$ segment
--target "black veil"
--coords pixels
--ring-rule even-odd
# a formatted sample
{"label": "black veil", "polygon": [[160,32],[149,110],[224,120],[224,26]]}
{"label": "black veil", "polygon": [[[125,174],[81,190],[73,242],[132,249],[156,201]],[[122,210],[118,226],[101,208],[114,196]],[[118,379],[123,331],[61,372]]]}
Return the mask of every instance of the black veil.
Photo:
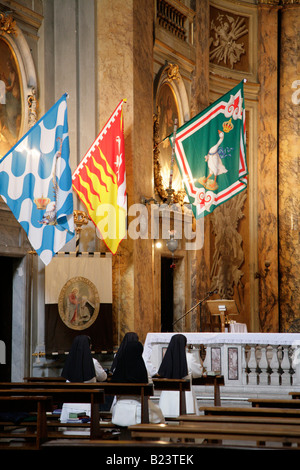
{"label": "black veil", "polygon": [[69,355],[67,357],[63,370],[61,374],[65,379],[71,382],[83,382],[91,380],[95,375],[95,369],[90,348],[90,338],[85,335],[79,335],[74,338],[70,351]]}
{"label": "black veil", "polygon": [[112,382],[129,383],[148,383],[148,376],[146,367],[142,356],[143,352],[143,345],[138,341],[130,341],[127,345],[122,355],[119,359],[115,370],[112,376],[111,380]]}
{"label": "black veil", "polygon": [[186,353],[185,349],[187,342],[187,340],[185,336],[181,334],[176,334],[172,336],[172,337],[159,369],[158,371],[158,375],[165,378],[170,378],[179,379],[183,378],[188,375],[188,369],[187,364]]}
{"label": "black veil", "polygon": [[137,342],[139,339],[137,333],[133,332],[127,332],[124,336],[124,337],[114,358],[111,367],[110,371],[112,374],[115,370],[119,359],[123,354],[126,347],[129,342],[133,341]]}

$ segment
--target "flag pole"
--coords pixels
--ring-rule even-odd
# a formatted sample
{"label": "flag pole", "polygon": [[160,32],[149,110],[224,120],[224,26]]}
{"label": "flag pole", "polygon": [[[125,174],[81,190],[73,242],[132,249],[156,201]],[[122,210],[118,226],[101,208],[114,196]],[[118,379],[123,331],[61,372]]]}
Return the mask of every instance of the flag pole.
{"label": "flag pole", "polygon": [[174,121],[173,136],[172,150],[171,159],[170,174],[169,183],[169,187],[167,190],[168,196],[168,200],[167,198],[168,205],[171,201],[173,192],[172,185],[173,176],[173,172],[175,157],[175,148],[176,134],[178,121],[176,117]]}
{"label": "flag pole", "polygon": [[156,143],[154,147],[153,146],[153,151],[162,143],[167,139],[171,137],[169,136],[173,135],[171,134],[167,136],[160,141],[161,142]]}
{"label": "flag pole", "polygon": [[73,215],[74,213],[74,222],[76,226],[75,228],[76,236],[76,248],[75,253],[76,251],[76,257],[78,257],[79,253],[80,233],[82,229],[82,225],[87,225],[88,223],[88,218],[87,214],[83,211],[78,210],[74,210]]}

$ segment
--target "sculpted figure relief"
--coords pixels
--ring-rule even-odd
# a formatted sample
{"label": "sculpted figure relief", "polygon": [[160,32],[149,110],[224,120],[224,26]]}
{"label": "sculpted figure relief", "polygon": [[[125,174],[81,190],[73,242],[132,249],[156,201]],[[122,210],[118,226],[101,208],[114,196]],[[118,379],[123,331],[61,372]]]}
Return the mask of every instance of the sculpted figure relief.
{"label": "sculpted figure relief", "polygon": [[216,60],[218,64],[223,61],[225,65],[230,64],[231,69],[233,69],[235,63],[239,62],[242,54],[245,54],[245,50],[244,43],[237,43],[238,39],[245,35],[248,31],[248,30],[245,24],[245,19],[240,17],[234,18],[228,15],[221,14],[219,13],[217,17],[218,25],[215,24],[214,20],[211,21],[211,29],[212,35],[210,38],[210,60]]}

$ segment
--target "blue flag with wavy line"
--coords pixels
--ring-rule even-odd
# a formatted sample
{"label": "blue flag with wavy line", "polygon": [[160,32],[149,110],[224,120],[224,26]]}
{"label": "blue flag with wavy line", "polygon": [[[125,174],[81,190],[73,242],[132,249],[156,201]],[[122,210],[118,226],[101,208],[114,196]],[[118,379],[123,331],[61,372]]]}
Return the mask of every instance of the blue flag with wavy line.
{"label": "blue flag with wavy line", "polygon": [[69,162],[69,143],[66,93],[55,104],[12,148],[3,158],[0,162],[0,194],[26,233],[30,243],[45,265],[49,264],[54,254],[61,250],[66,243],[74,237],[72,178]]}

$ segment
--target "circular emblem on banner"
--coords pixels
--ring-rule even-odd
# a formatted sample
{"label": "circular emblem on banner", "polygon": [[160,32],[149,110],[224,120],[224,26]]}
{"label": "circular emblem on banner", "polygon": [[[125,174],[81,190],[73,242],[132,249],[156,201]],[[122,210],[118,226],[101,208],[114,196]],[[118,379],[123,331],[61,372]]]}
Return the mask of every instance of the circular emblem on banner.
{"label": "circular emblem on banner", "polygon": [[97,318],[100,307],[100,301],[97,289],[91,281],[83,277],[73,277],[63,287],[60,293],[58,303],[59,314],[62,320],[69,328],[77,330],[83,330],[91,326]]}

